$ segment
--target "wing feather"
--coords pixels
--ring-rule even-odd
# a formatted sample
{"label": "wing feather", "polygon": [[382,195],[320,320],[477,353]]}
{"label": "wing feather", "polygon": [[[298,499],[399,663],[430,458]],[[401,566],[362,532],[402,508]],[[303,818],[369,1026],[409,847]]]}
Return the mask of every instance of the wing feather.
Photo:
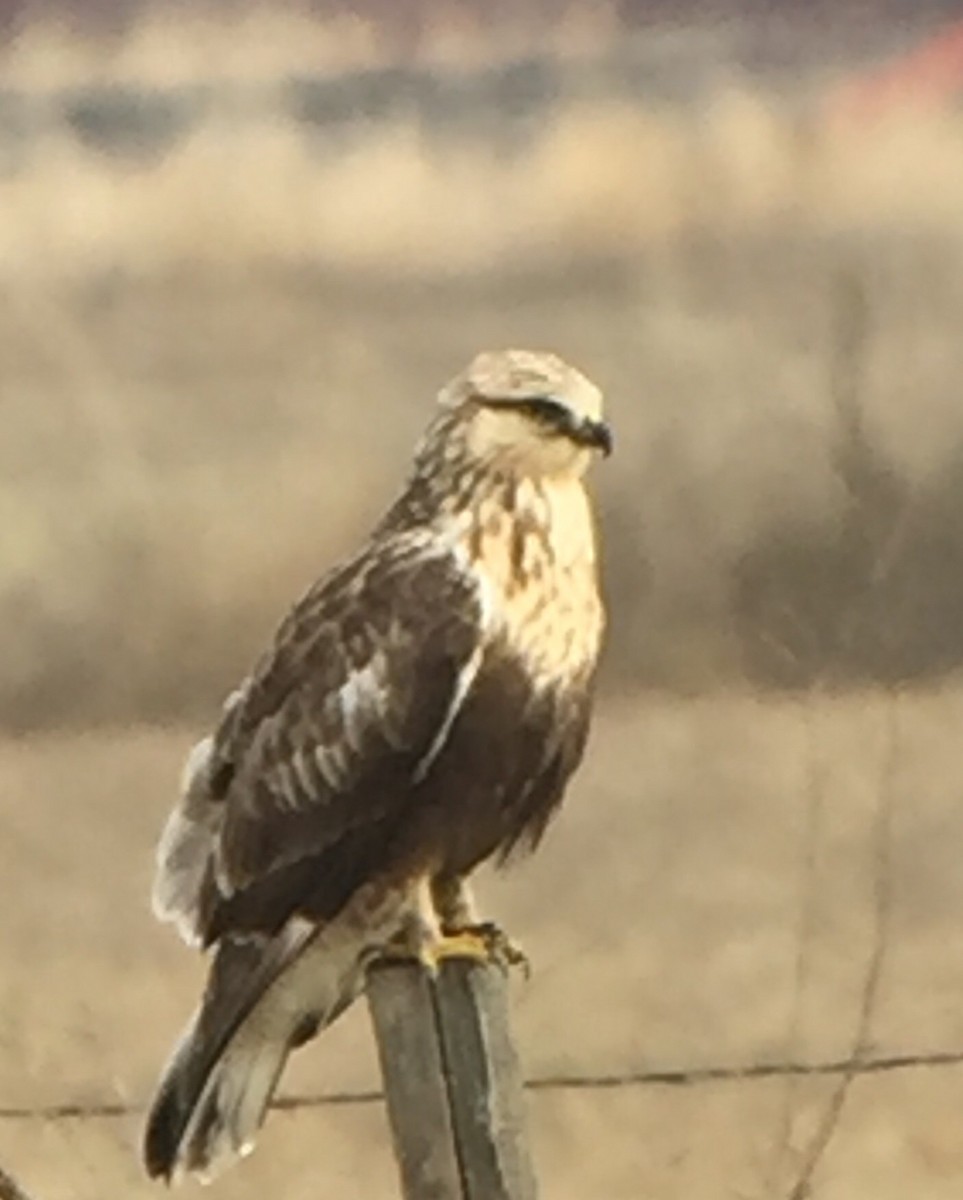
{"label": "wing feather", "polygon": [[206,762],[206,778],[220,785],[210,788],[201,822],[208,852],[202,885],[197,886],[198,854],[191,859],[197,931],[208,941],[230,928],[270,927],[300,909],[307,890],[315,909],[333,908],[376,864],[378,849],[403,818],[411,789],[429,773],[471,688],[483,653],[484,621],[476,582],[451,555],[388,547],[331,575],[307,595],[283,624],[268,655],[234,699],[213,739]]}
{"label": "wing feather", "polygon": [[427,751],[417,764],[412,775],[413,782],[419,783],[427,776],[433,763],[445,745],[455,720],[475,680],[483,658],[484,644],[480,642],[462,667],[455,681],[447,711]]}

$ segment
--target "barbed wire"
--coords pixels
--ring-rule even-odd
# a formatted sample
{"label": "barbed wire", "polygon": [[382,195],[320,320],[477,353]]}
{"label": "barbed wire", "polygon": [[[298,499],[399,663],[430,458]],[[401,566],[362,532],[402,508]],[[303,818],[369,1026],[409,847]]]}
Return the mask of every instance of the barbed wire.
{"label": "barbed wire", "polygon": [[[721,1083],[741,1083],[781,1077],[855,1077],[910,1070],[942,1069],[963,1066],[963,1049],[917,1053],[905,1053],[874,1057],[829,1059],[810,1062],[781,1061],[641,1070],[591,1074],[561,1073],[534,1076],[525,1082],[525,1089],[532,1092],[576,1090],[613,1090],[638,1087],[682,1087]],[[87,1101],[18,1106],[0,1106],[0,1120],[77,1120],[136,1116],[146,1111],[142,1104],[122,1101]],[[382,1089],[359,1089],[278,1097],[271,1106],[276,1111],[295,1111],[327,1107],[365,1105],[384,1101]]]}

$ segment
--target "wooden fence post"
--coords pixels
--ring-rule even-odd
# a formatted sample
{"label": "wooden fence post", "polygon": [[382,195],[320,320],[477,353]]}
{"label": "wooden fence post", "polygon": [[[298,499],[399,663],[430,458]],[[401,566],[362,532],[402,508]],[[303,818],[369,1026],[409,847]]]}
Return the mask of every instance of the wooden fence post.
{"label": "wooden fence post", "polygon": [[367,992],[379,1053],[391,1129],[405,1200],[535,1200],[537,1188],[525,1133],[523,1081],[509,1025],[507,978],[500,967],[467,959],[445,960],[434,979],[417,963],[385,962],[369,970]]}

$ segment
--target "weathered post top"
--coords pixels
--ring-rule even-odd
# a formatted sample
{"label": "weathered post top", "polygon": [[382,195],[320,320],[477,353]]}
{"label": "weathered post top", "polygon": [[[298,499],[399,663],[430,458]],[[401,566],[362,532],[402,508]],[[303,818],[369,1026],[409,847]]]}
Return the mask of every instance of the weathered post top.
{"label": "weathered post top", "polygon": [[525,1132],[524,1094],[519,1059],[510,1033],[507,977],[502,967],[466,959],[446,959],[434,977],[420,963],[380,963],[368,972],[368,999],[378,1045],[390,1124],[405,1200],[535,1200],[537,1189]]}

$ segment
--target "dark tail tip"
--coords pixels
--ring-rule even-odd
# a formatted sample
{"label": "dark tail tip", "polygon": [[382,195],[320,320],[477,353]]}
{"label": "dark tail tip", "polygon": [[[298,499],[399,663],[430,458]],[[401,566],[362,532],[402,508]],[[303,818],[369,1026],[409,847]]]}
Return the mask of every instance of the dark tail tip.
{"label": "dark tail tip", "polygon": [[143,1137],[142,1154],[147,1174],[152,1178],[158,1178],[170,1184],[180,1142],[185,1126],[185,1118],[175,1089],[164,1085],[156,1098],[149,1113]]}

